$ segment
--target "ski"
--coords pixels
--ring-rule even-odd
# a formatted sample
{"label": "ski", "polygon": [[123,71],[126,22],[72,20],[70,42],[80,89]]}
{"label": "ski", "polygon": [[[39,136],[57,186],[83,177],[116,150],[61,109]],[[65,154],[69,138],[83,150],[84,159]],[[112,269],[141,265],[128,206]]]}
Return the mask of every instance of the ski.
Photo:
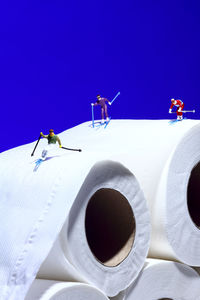
{"label": "ski", "polygon": [[100,122],[94,127],[100,127],[104,125],[105,125],[106,121],[102,123]]}
{"label": "ski", "polygon": [[37,171],[37,170],[41,164],[44,160],[40,158],[37,160],[36,159],[34,170],[34,172]]}
{"label": "ski", "polygon": [[184,118],[181,120],[176,120],[178,119],[170,120],[169,123],[170,125],[180,122],[187,119],[188,118]]}
{"label": "ski", "polygon": [[97,125],[95,125],[96,130],[100,128],[107,123],[106,122],[106,121],[102,123],[100,122],[99,121]]}
{"label": "ski", "polygon": [[111,118],[110,116],[108,122],[107,120],[105,125],[104,128],[105,130],[108,125],[111,119]]}
{"label": "ski", "polygon": [[95,123],[94,121],[94,127],[93,126],[93,125],[89,124],[91,125],[88,126],[93,128],[98,128],[102,126],[103,125],[105,125],[105,121],[104,123],[101,123],[101,121],[96,121]]}

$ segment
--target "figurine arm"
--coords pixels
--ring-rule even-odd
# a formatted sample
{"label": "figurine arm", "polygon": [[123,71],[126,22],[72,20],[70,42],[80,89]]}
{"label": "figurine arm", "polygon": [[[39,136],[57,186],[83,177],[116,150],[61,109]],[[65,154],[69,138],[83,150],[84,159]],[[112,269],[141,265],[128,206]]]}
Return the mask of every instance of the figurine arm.
{"label": "figurine arm", "polygon": [[60,148],[62,147],[60,138],[57,136],[57,140]]}
{"label": "figurine arm", "polygon": [[48,135],[44,135],[41,131],[40,135],[44,138],[48,138]]}
{"label": "figurine arm", "polygon": [[109,105],[111,105],[111,102],[106,98],[104,98],[105,102],[108,102]]}

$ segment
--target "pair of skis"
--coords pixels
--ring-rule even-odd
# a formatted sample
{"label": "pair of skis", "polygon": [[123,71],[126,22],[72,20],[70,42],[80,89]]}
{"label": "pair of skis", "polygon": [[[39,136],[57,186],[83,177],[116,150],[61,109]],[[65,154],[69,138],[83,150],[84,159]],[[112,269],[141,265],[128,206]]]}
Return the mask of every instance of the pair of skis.
{"label": "pair of skis", "polygon": [[182,120],[174,119],[169,121],[169,123],[170,125],[180,122],[184,120],[187,120],[187,118],[183,118]]}
{"label": "pair of skis", "polygon": [[[93,105],[91,106],[92,110],[92,127],[94,128],[95,127],[94,122],[94,109]],[[113,103],[120,94],[120,92],[118,92],[113,99],[112,98],[111,105],[113,104]],[[104,127],[104,130],[106,128],[109,123],[111,118],[109,118],[109,121],[107,121]],[[101,126],[104,124],[100,125]]]}
{"label": "pair of skis", "polygon": [[108,125],[111,119],[111,117],[109,117],[109,120],[104,122],[105,123],[101,123],[96,126],[94,124],[94,127],[99,128],[104,126],[104,128],[105,130]]}

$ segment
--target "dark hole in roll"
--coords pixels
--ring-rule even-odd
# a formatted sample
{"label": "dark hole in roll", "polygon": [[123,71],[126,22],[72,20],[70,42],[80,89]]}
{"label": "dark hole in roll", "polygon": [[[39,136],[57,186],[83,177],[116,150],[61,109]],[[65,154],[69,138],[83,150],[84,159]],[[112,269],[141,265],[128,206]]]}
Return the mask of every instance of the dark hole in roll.
{"label": "dark hole in roll", "polygon": [[91,251],[98,261],[105,265],[110,267],[118,265],[126,258],[131,250],[134,240],[135,232],[136,228],[134,215],[131,207],[127,199],[121,193],[116,190],[107,188],[102,188],[95,192],[89,201],[86,209],[85,222],[85,226],[87,241]]}
{"label": "dark hole in roll", "polygon": [[191,218],[194,224],[199,228],[200,228],[200,163],[198,163],[192,170],[190,176],[188,184],[187,195],[187,200],[188,210]]}

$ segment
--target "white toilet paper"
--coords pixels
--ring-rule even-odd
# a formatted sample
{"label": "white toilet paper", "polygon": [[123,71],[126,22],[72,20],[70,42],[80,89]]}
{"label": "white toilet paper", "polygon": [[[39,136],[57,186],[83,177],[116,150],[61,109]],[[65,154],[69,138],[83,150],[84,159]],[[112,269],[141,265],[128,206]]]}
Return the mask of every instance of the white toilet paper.
{"label": "white toilet paper", "polygon": [[72,129],[67,132],[60,135],[65,142],[69,139],[73,139],[74,143],[81,144],[86,151],[94,151],[96,154],[105,150],[111,154],[112,159],[120,162],[130,170],[136,177],[141,187],[148,202],[151,213],[152,230],[149,256],[152,257],[180,261],[193,266],[200,266],[200,203],[198,195],[200,194],[200,138],[200,124],[199,120],[185,120],[172,124],[167,120],[112,120],[106,130],[97,129],[97,130],[90,128],[88,123],[83,124]]}
{"label": "white toilet paper", "polygon": [[144,268],[141,272],[137,279],[127,290],[125,300],[156,300],[166,299],[171,300],[200,300],[200,278],[198,274],[190,267],[186,265],[180,263],[161,260],[153,259],[148,259],[146,264]]}
{"label": "white toilet paper", "polygon": [[177,145],[175,145],[166,163],[161,176],[156,194],[155,201],[152,212],[152,226],[151,245],[149,253],[149,257],[161,258],[163,257],[170,260],[178,260],[193,266],[200,266],[200,203],[199,199],[200,185],[200,144],[199,139],[200,129],[199,125],[186,129],[180,127],[180,137]]}
{"label": "white toilet paper", "polygon": [[70,282],[59,282],[47,280],[44,280],[36,279],[31,286],[25,298],[25,300],[87,300],[108,300],[108,298],[101,291],[94,287],[87,284]]}
{"label": "white toilet paper", "polygon": [[[154,257],[181,261],[187,264],[195,266],[200,266],[200,204],[198,196],[200,193],[199,183],[200,179],[200,144],[199,140],[200,130],[200,124],[199,120],[186,120],[173,124],[169,124],[168,120],[146,120],[130,121],[115,121],[111,123],[106,135],[101,136],[106,149],[110,152],[112,146],[112,158],[122,163],[132,171],[138,180],[148,202],[151,213],[152,230],[149,256]],[[98,152],[98,144],[94,143],[92,150]],[[90,145],[89,136],[85,144]],[[112,136],[112,141],[109,143],[110,136]],[[95,140],[93,136],[91,140]]]}
{"label": "white toilet paper", "polygon": [[[0,188],[1,194],[0,211],[1,223],[0,256],[1,270],[0,274],[1,300],[7,299],[12,300],[23,299],[38,270],[54,243],[56,245],[50,253],[56,254],[56,262],[54,255],[47,258],[49,262],[47,269],[41,268],[48,276],[66,280],[80,280],[89,282],[100,288],[109,296],[114,296],[127,287],[137,276],[142,267],[148,251],[150,230],[149,221],[149,214],[143,194],[133,174],[120,163],[109,161],[102,161],[102,157],[108,157],[108,154],[76,153],[50,158],[43,162],[36,172],[34,172],[34,164],[30,161],[31,145],[26,145],[0,154]],[[107,233],[107,239],[112,237],[111,244],[106,244],[103,239]],[[95,247],[93,237],[102,242]],[[94,214],[98,217],[98,210],[101,214],[101,219],[95,221]],[[58,235],[63,226],[62,234],[58,237]],[[96,210],[96,204],[101,206]],[[93,233],[90,228],[96,229]]]}
{"label": "white toilet paper", "polygon": [[[61,280],[77,279],[81,280],[80,275],[84,277],[81,279],[87,281],[102,289],[107,295],[112,296],[118,293],[126,287],[136,278],[144,263],[148,250],[149,228],[149,216],[143,196],[133,175],[121,165],[117,163],[106,161],[106,162],[95,165],[86,178],[79,192],[69,213],[68,219],[47,258],[39,270],[38,277],[43,278]],[[74,266],[76,270],[69,268],[70,263]]]}
{"label": "white toilet paper", "polygon": [[[196,215],[196,206],[198,202],[191,192],[199,186],[195,182],[199,175],[192,175],[193,179],[189,179],[193,168],[200,160],[200,144],[198,140],[200,133],[200,122],[189,120],[170,125],[167,120],[153,121],[113,120],[106,129],[93,129],[86,122],[59,135],[63,145],[83,149],[83,153],[71,153],[61,149],[41,165],[36,172],[33,172],[34,165],[29,156],[35,144],[26,145],[0,154],[0,215],[2,227],[0,234],[0,260],[1,267],[0,280],[2,299],[14,299],[25,294],[42,262],[50,250],[48,269],[43,268],[42,272],[51,276],[66,277],[73,280],[84,280],[95,284],[110,296],[113,296],[130,284],[130,276],[133,281],[142,265],[148,246],[148,213],[140,192],[131,194],[131,189],[124,184],[122,179],[128,171],[133,182],[132,186],[134,191],[139,190],[136,180],[137,179],[149,204],[152,218],[152,235],[150,255],[154,256],[180,260],[191,265],[200,266],[200,232]],[[104,261],[99,257],[98,250],[93,248],[92,241],[88,240],[82,228],[84,224],[85,217],[81,209],[78,215],[78,205],[83,205],[86,212],[88,202],[98,189],[107,188],[106,193],[119,192],[118,199],[125,197],[131,205],[135,218],[136,228],[134,241],[130,252],[130,246],[125,248],[115,262],[115,267],[112,260],[109,266],[110,259]],[[92,167],[100,162],[114,160],[118,165],[116,178],[120,178],[112,187],[111,180],[100,182],[98,175],[94,175],[96,187],[91,194],[87,186],[81,187]],[[58,266],[63,264],[63,260],[67,257],[66,267],[56,269],[55,265],[51,257],[55,257],[57,247],[60,254],[63,248],[64,252],[58,260]],[[116,177],[113,171],[114,162],[106,162],[108,179]],[[35,155],[40,155],[45,143],[44,139],[39,145]],[[129,272],[130,264],[134,264],[134,268]],[[78,204],[71,206],[76,198]],[[100,283],[97,279],[99,273],[101,277]],[[62,234],[57,236],[63,226]],[[88,251],[84,257],[83,249]],[[98,200],[99,196],[95,195],[94,200]],[[106,191],[100,190],[101,196]],[[56,246],[50,251],[53,244]],[[92,270],[89,275],[87,270]],[[46,271],[52,269],[52,273]],[[79,229],[80,234],[76,234]]]}

